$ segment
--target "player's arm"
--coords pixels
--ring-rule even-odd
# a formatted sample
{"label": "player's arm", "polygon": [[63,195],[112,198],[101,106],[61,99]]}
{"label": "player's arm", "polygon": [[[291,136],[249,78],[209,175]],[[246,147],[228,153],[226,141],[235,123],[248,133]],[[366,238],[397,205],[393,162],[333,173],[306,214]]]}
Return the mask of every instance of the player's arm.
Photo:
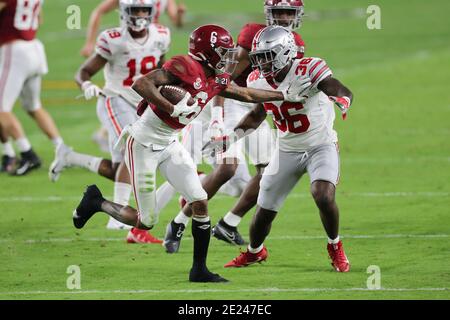
{"label": "player's arm", "polygon": [[188,95],[176,105],[171,104],[159,91],[158,87],[166,85],[176,85],[181,83],[181,80],[168,71],[163,69],[157,69],[136,80],[131,88],[135,91],[148,102],[152,103],[158,108],[174,117],[179,115],[185,111],[182,107],[187,107],[186,103]]}
{"label": "player's arm", "polygon": [[352,92],[337,79],[330,76],[323,80],[318,84],[317,88],[329,96],[330,100],[332,100],[338,107],[341,111],[344,119],[345,119],[348,110],[353,100],[353,96]]}
{"label": "player's arm", "polygon": [[82,56],[87,57],[91,55],[94,50],[96,37],[100,26],[102,16],[112,11],[117,8],[118,8],[119,4],[119,0],[104,0],[95,8],[91,14],[87,30],[87,36],[86,41],[83,47],[80,52]]}
{"label": "player's arm", "polygon": [[186,11],[186,7],[183,3],[177,4],[175,0],[168,0],[167,8],[166,10],[167,14],[174,25],[179,28],[183,26],[184,22],[184,16]]}
{"label": "player's arm", "polygon": [[101,93],[101,89],[97,86],[91,82],[91,78],[101,70],[105,65],[108,61],[104,58],[98,54],[93,55],[83,63],[77,72],[75,76],[75,80],[78,85],[83,92],[87,101],[97,96]]}
{"label": "player's arm", "polygon": [[166,61],[165,55],[162,55],[160,58],[160,60],[157,66],[157,69],[163,68],[162,67]]}

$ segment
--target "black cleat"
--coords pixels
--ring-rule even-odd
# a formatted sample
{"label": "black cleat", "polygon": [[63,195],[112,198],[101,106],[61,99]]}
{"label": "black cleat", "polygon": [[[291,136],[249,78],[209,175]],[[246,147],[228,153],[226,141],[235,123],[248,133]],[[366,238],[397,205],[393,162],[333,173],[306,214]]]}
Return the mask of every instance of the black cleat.
{"label": "black cleat", "polygon": [[0,172],[4,172],[12,174],[14,173],[14,170],[17,160],[15,157],[11,157],[7,155],[3,155],[1,162],[1,165]]}
{"label": "black cleat", "polygon": [[214,237],[218,239],[234,245],[244,245],[247,243],[246,242],[239,233],[236,227],[232,227],[227,224],[221,219],[218,223],[217,225],[212,228],[212,233]]}
{"label": "black cleat", "polygon": [[101,211],[101,203],[105,200],[96,185],[92,185],[87,187],[87,188],[80,203],[73,213],[73,224],[77,229],[81,229],[92,216],[97,212]]}
{"label": "black cleat", "polygon": [[216,283],[221,282],[229,282],[229,280],[222,278],[219,274],[211,273],[207,268],[201,269],[192,268],[190,271],[189,277],[189,281],[192,282],[201,282],[203,283],[208,282],[212,282]]}
{"label": "black cleat", "polygon": [[167,226],[166,229],[166,233],[164,238],[163,245],[165,248],[167,253],[177,253],[179,250],[180,245],[183,234],[185,229],[185,225],[181,223],[180,224],[176,223],[172,220]]}
{"label": "black cleat", "polygon": [[19,176],[23,176],[30,172],[31,171],[40,168],[42,164],[40,159],[32,149],[29,150],[29,151],[21,153],[21,159],[18,166],[14,172],[13,170],[13,175]]}

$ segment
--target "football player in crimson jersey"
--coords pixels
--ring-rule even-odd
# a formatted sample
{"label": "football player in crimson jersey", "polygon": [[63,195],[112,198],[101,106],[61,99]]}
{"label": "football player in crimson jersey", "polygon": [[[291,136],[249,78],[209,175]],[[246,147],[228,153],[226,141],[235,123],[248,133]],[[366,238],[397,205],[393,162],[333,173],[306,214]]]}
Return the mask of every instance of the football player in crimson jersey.
{"label": "football player in crimson jersey", "polygon": [[344,119],[353,98],[351,91],[335,78],[324,60],[317,58],[295,59],[296,47],[294,38],[288,30],[279,26],[270,26],[258,32],[253,41],[253,47],[250,57],[256,70],[250,75],[247,81],[249,88],[280,90],[299,78],[310,78],[310,84],[305,96],[305,101],[301,103],[269,102],[258,104],[242,120],[229,136],[219,138],[209,144],[212,149],[218,147],[220,151],[227,150],[231,141],[242,138],[251,130],[256,129],[265,119],[267,114],[271,114],[277,127],[279,144],[263,174],[257,204],[257,210],[250,227],[250,244],[247,251],[225,265],[225,267],[241,267],[265,260],[268,255],[263,243],[270,231],[272,223],[287,196],[305,172],[309,173],[311,184],[311,193],[319,210],[321,219],[328,238],[328,252],[335,270],[339,272],[349,272],[350,266],[339,238],[339,212],[335,199],[335,191],[339,178],[339,156],[337,148],[337,133],[333,130],[334,114],[330,114],[327,104],[322,104],[322,94],[326,95],[341,109]]}
{"label": "football player in crimson jersey", "polygon": [[[44,48],[43,44],[36,38],[36,33],[39,26],[39,20],[43,0],[31,0],[27,1],[13,0],[0,0],[0,127],[3,132],[4,153],[2,169],[16,175],[24,175],[41,166],[41,161],[33,150],[25,134],[21,124],[12,111],[15,102],[19,97],[23,107],[53,143],[56,147],[63,144],[63,140],[52,118],[42,106],[40,98],[41,78],[48,71]],[[12,146],[8,142],[8,137],[12,137],[21,153],[21,159],[17,167],[13,170],[14,152]]]}
{"label": "football player in crimson jersey", "polygon": [[[202,179],[202,183],[210,198],[228,182],[227,188],[233,187],[240,189],[234,194],[240,194],[240,198],[235,205],[213,229],[213,235],[217,238],[233,244],[240,245],[245,243],[238,231],[237,227],[244,215],[255,206],[259,190],[259,184],[263,171],[270,159],[274,146],[274,138],[269,124],[265,121],[254,133],[248,136],[245,144],[241,141],[231,147],[229,151],[221,155],[217,160],[218,164],[211,174]],[[280,25],[291,30],[297,47],[296,58],[302,58],[305,50],[305,44],[300,35],[293,30],[300,27],[304,13],[303,2],[299,0],[266,0],[264,4],[267,25]],[[211,107],[212,118],[210,128],[211,138],[227,132],[231,132],[245,114],[252,109],[254,105],[230,99],[224,99],[218,96]],[[250,23],[244,26],[239,34],[237,44],[238,50],[237,57],[238,63],[232,77],[235,83],[243,87],[247,86],[247,76],[253,71],[249,57],[252,41],[256,33],[265,28],[266,24]],[[246,152],[251,162],[256,168],[256,175],[249,180],[244,189],[233,181],[239,182],[243,180],[233,176],[237,173],[241,175],[243,171],[241,167],[246,165],[244,152]],[[172,227],[183,228],[174,222],[186,222],[192,213],[189,207],[185,206],[171,223]],[[176,237],[174,233],[166,233],[164,242],[181,242],[181,237]],[[253,149],[252,146],[260,146]]]}
{"label": "football player in crimson jersey", "polygon": [[[124,27],[112,28],[104,31],[99,35],[95,54],[83,63],[76,76],[77,83],[83,91],[86,99],[97,98],[97,114],[102,124],[108,131],[111,160],[78,153],[67,147],[61,147],[57,149],[55,160],[50,167],[49,174],[51,181],[55,182],[66,167],[82,167],[114,181],[114,202],[124,205],[128,204],[131,192],[131,185],[128,170],[125,165],[123,152],[113,148],[119,137],[123,128],[137,120],[136,108],[142,98],[130,88],[134,80],[164,64],[165,56],[169,49],[170,43],[170,32],[168,28],[158,24],[151,23],[155,11],[154,0],[142,0],[138,1],[120,0],[121,19]],[[157,239],[146,231],[132,228],[127,235],[127,243],[162,243]],[[104,68],[105,86],[101,89],[91,82],[92,77]],[[130,227],[110,218],[107,225],[107,229],[126,229]]]}
{"label": "football player in crimson jersey", "polygon": [[[210,220],[207,207],[207,195],[202,186],[192,159],[189,154],[178,141],[177,133],[198,115],[207,103],[217,94],[249,102],[280,101],[300,101],[297,87],[302,87],[304,80],[294,81],[292,86],[282,91],[248,89],[229,85],[230,72],[236,64],[234,43],[231,34],[222,27],[214,25],[205,25],[192,32],[189,43],[189,55],[174,57],[164,64],[162,68],[149,73],[135,82],[132,88],[144,98],[138,108],[139,120],[122,131],[123,139],[127,138],[125,160],[130,173],[137,209],[117,204],[104,199],[99,189],[94,185],[88,187],[81,202],[74,212],[73,219],[75,227],[82,228],[92,215],[100,211],[104,212],[125,224],[143,229],[151,229],[158,222],[158,216],[155,210],[156,171],[158,170],[187,201],[193,212],[192,233],[194,240],[194,259],[188,280],[195,282],[222,282],[226,280],[216,274],[211,273],[206,266],[206,260],[211,232]],[[188,92],[180,102],[174,105],[161,95],[157,88],[165,85],[173,85],[181,87]],[[190,95],[197,101],[189,107],[187,102]]]}

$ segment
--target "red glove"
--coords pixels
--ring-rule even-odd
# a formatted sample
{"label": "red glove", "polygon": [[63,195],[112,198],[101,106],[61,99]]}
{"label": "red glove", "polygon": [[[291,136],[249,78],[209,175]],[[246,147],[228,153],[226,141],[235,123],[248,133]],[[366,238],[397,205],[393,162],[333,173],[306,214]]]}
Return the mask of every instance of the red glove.
{"label": "red glove", "polygon": [[346,97],[347,96],[341,97],[329,96],[329,99],[335,103],[337,107],[341,110],[343,120],[345,120],[347,116],[348,109],[350,108],[351,102],[350,98]]}
{"label": "red glove", "polygon": [[216,85],[222,89],[226,89],[230,83],[231,79],[231,75],[227,73],[222,73],[218,75],[216,75],[215,80]]}

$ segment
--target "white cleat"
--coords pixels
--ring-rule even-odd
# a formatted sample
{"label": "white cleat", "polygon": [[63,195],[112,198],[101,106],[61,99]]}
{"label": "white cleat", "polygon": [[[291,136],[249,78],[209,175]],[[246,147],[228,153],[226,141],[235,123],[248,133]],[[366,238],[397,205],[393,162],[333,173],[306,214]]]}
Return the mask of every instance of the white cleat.
{"label": "white cleat", "polygon": [[61,173],[66,167],[69,167],[66,160],[67,159],[67,155],[72,152],[72,148],[69,147],[64,144],[60,144],[56,149],[55,154],[55,158],[49,168],[49,177],[50,181],[55,182],[58,180]]}
{"label": "white cleat", "polygon": [[111,217],[110,217],[108,222],[106,228],[110,230],[127,230],[131,229],[131,226],[124,224]]}

